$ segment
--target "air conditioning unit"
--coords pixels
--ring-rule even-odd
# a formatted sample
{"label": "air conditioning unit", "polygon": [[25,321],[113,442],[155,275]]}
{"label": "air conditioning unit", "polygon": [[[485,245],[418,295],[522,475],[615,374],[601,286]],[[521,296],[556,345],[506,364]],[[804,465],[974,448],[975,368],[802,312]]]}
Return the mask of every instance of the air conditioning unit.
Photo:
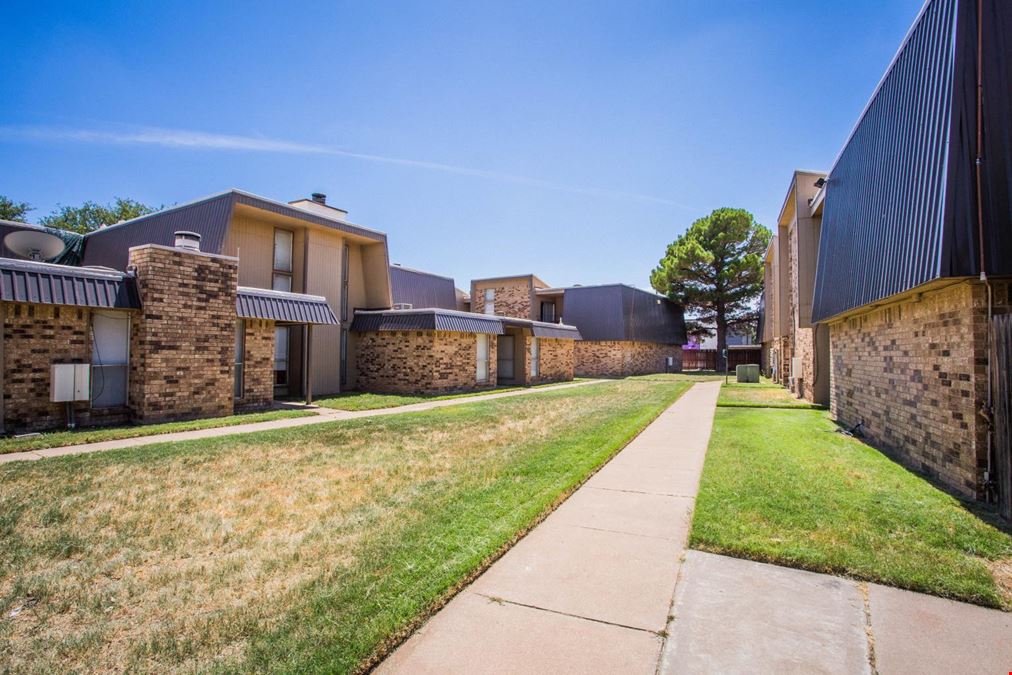
{"label": "air conditioning unit", "polygon": [[90,400],[90,364],[51,364],[51,402],[63,402],[86,401]]}

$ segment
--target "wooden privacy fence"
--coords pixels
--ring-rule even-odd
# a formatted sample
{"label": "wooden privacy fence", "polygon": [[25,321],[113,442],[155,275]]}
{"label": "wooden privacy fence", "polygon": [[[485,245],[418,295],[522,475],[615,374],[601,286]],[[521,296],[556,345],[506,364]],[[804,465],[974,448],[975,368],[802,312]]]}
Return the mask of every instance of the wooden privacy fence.
{"label": "wooden privacy fence", "polygon": [[[694,350],[684,349],[683,353],[682,366],[684,370],[717,370],[717,349],[704,349]],[[761,348],[757,346],[753,348],[728,350],[728,370],[733,371],[737,365],[760,364]]]}
{"label": "wooden privacy fence", "polygon": [[992,352],[993,386],[992,390],[994,462],[992,466],[993,478],[998,494],[999,510],[1003,518],[1012,520],[1012,315],[994,317],[992,321]]}

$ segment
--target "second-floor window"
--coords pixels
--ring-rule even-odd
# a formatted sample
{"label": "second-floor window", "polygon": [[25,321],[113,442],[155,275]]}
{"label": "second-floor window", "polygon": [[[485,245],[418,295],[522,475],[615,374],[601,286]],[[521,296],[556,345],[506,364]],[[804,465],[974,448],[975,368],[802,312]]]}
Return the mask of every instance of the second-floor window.
{"label": "second-floor window", "polygon": [[293,256],[294,233],[288,230],[276,229],[274,235],[273,271],[272,286],[273,290],[290,292],[292,288]]}
{"label": "second-floor window", "polygon": [[540,312],[541,316],[540,320],[544,322],[556,322],[556,307],[554,302],[542,302],[540,307],[541,311]]}
{"label": "second-floor window", "polygon": [[488,315],[495,315],[494,300],[495,291],[491,288],[484,290],[484,313]]}

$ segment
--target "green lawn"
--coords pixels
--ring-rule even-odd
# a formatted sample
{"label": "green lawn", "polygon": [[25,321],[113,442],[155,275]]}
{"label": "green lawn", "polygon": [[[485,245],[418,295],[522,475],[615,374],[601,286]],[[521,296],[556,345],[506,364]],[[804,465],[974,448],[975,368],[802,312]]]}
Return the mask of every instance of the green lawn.
{"label": "green lawn", "polygon": [[996,585],[995,575],[1012,563],[1012,538],[970,512],[962,503],[860,441],[840,434],[825,411],[721,407],[717,411],[693,521],[690,545],[698,549],[877,582],[994,607],[1011,607],[1012,599]]}
{"label": "green lawn", "polygon": [[0,437],[0,454],[59,447],[88,443],[134,438],[143,436],[230,426],[297,417],[310,416],[317,413],[304,410],[274,410],[265,412],[241,414],[228,416],[167,423],[116,427],[101,427],[47,432],[40,434],[33,434],[22,437]]}
{"label": "green lawn", "polygon": [[410,413],[0,466],[0,671],[168,671],[347,672],[365,668],[540,519],[681,394],[687,383],[623,380]]}
{"label": "green lawn", "polygon": [[[415,395],[387,394],[351,391],[314,400],[314,404],[328,408],[349,411],[361,411],[397,407],[426,402],[469,397],[523,390],[524,389],[562,385],[570,382],[551,382],[530,387],[514,386],[505,386],[476,391],[470,391],[439,395]],[[587,381],[583,378],[575,378],[573,382]]]}
{"label": "green lawn", "polygon": [[822,409],[822,407],[796,397],[787,389],[779,385],[766,382],[742,384],[733,381],[722,386],[718,401],[718,406],[725,407],[750,407],[783,408]]}

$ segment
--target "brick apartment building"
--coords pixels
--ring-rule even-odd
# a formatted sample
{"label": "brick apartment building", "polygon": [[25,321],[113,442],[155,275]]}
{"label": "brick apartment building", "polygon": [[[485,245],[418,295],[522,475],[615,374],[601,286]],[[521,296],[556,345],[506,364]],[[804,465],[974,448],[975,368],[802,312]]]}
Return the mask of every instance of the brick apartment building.
{"label": "brick apartment building", "polygon": [[826,173],[796,171],[781,209],[776,230],[765,253],[762,341],[762,362],[767,375],[789,389],[797,396],[814,403],[828,405],[830,396],[829,337],[827,327],[811,322],[815,272],[818,252]]}
{"label": "brick apartment building", "polygon": [[1010,285],[1012,281],[1012,140],[1012,74],[1007,36],[1012,34],[1012,3],[983,0],[928,0],[829,173],[824,193],[811,320],[828,328],[831,357],[830,396],[832,414],[845,426],[858,427],[870,441],[964,497],[999,501],[1005,517],[1012,517],[1012,445],[1009,435],[1011,365],[1002,359],[1012,337],[999,317],[1011,310]]}
{"label": "brick apartment building", "polygon": [[[9,433],[59,427],[69,423],[91,425],[217,416],[270,406],[275,392],[275,333],[278,328],[338,325],[337,320],[323,297],[242,287],[238,285],[238,258],[185,248],[148,244],[129,248],[127,272],[0,258],[0,310],[2,314],[2,428]],[[88,364],[88,376],[74,385],[85,389],[65,402],[51,400],[59,366],[67,364]]]}
{"label": "brick apartment building", "polygon": [[580,331],[574,346],[574,372],[577,377],[614,377],[680,371],[682,364],[682,347],[686,342],[686,331],[682,309],[663,296],[622,284],[561,287],[551,287],[534,274],[473,280],[471,284],[472,312],[516,317],[550,323],[563,321]]}
{"label": "brick apartment building", "polygon": [[[15,432],[60,427],[217,416],[270,406],[277,397],[335,393],[347,389],[420,393],[438,393],[508,384],[526,385],[573,379],[575,327],[507,317],[479,317],[457,310],[461,295],[449,279],[389,266],[385,234],[347,222],[347,212],[327,205],[323,194],[286,204],[233,190],[101,229],[83,236],[61,233],[59,264],[12,258],[22,253],[7,246],[7,235],[52,238],[52,231],[21,223],[0,222],[5,257],[0,257],[2,431]],[[397,279],[398,294],[413,293],[413,301],[433,308],[394,310],[391,278]],[[69,380],[72,400],[54,392]]]}

